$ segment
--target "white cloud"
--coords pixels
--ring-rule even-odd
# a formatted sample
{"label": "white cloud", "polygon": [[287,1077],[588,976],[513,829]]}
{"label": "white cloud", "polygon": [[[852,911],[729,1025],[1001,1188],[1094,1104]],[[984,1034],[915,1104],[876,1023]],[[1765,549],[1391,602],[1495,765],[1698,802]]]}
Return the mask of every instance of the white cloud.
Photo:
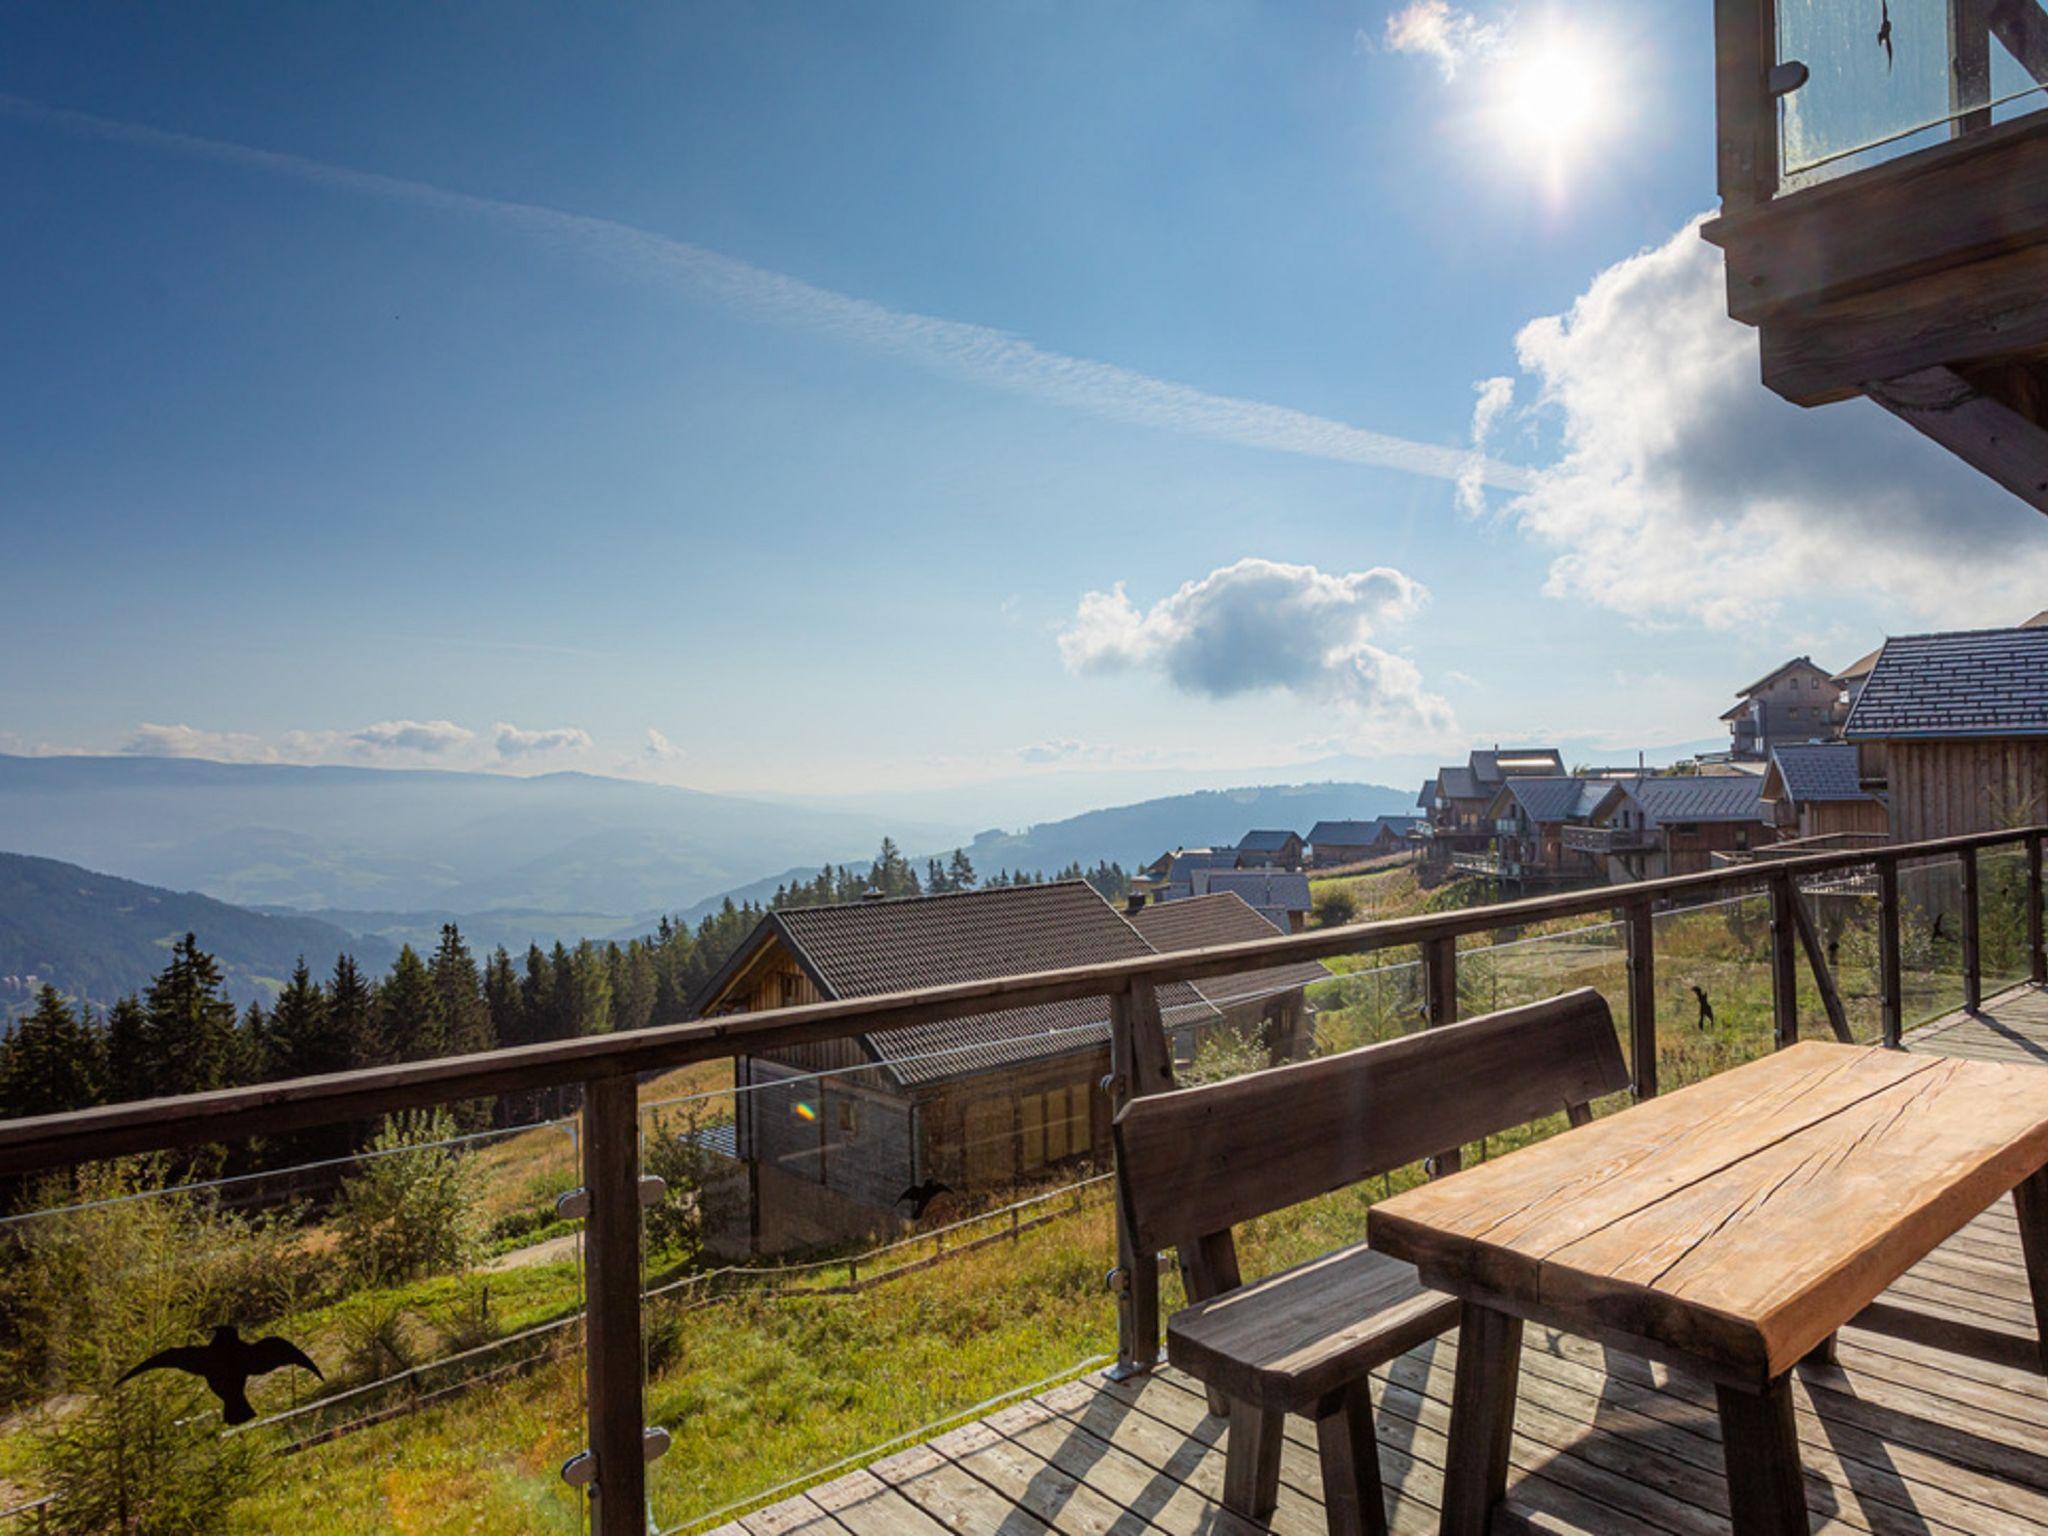
{"label": "white cloud", "polygon": [[1697,220],[1665,242],[1605,269],[1564,314],[1532,320],[1516,338],[1518,361],[1536,387],[1538,418],[1558,433],[1559,456],[1503,510],[1528,533],[1556,551],[1546,588],[1554,597],[1590,601],[1646,621],[1698,620],[1724,628],[1766,618],[1794,600],[1864,590],[1901,603],[1933,623],[1979,624],[2028,610],[2048,584],[2048,521],[1874,405],[1862,400],[1805,410],[1784,402],[1760,384],[1756,333],[1726,317],[1720,253],[1699,238]]}
{"label": "white cloud", "polygon": [[[441,212],[480,218],[633,280],[674,288],[764,321],[836,339],[932,372],[1038,399],[1079,413],[1230,444],[1454,480],[1470,472],[1469,455],[1452,446],[1412,441],[1282,406],[1208,392],[1111,364],[1054,352],[996,328],[896,310],[618,222],[468,194],[298,157],[43,105],[27,98],[0,93],[0,114],[80,136],[251,169]],[[1486,482],[1508,491],[1525,487],[1527,474],[1512,465],[1487,464]]]}
{"label": "white cloud", "polygon": [[163,757],[196,758],[229,762],[271,762],[280,760],[278,751],[258,737],[247,733],[209,731],[182,724],[159,724],[146,722],[138,725],[119,751],[124,755]]}
{"label": "white cloud", "polygon": [[496,722],[493,727],[495,750],[500,758],[518,758],[544,755],[566,751],[588,750],[593,745],[590,733],[579,728],[565,727],[536,730],[526,730],[505,722]]}
{"label": "white cloud", "polygon": [[1456,499],[1460,509],[1475,516],[1485,509],[1484,450],[1497,422],[1513,401],[1514,381],[1511,377],[1499,376],[1480,381],[1474,385],[1476,398],[1469,435],[1474,449],[1469,470],[1458,477],[1456,484]]}
{"label": "white cloud", "polygon": [[1388,16],[1384,32],[1384,46],[1391,52],[1417,54],[1435,59],[1446,81],[1454,80],[1462,67],[1501,51],[1505,42],[1505,28],[1502,24],[1480,22],[1472,13],[1448,4],[1446,0],[1414,0]]}
{"label": "white cloud", "polygon": [[672,762],[681,760],[688,755],[686,750],[672,742],[664,733],[653,727],[649,727],[646,732],[645,755],[659,762]]}
{"label": "white cloud", "polygon": [[417,754],[429,756],[441,756],[467,746],[476,737],[474,732],[447,720],[418,721],[394,720],[374,724],[346,733],[344,741],[347,746],[364,755]]}
{"label": "white cloud", "polygon": [[1248,557],[1185,586],[1143,611],[1129,599],[1123,584],[1085,595],[1058,641],[1065,664],[1077,673],[1156,668],[1183,692],[1219,699],[1272,688],[1359,711],[1380,720],[1436,732],[1450,728],[1450,710],[1441,698],[1425,691],[1414,663],[1369,643],[1378,628],[1408,618],[1427,598],[1422,585],[1388,567],[1344,574]]}

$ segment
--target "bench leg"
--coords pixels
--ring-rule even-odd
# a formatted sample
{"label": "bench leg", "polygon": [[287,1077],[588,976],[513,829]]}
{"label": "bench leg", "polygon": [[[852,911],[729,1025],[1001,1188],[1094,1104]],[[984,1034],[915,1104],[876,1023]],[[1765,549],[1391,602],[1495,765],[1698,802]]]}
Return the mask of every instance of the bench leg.
{"label": "bench leg", "polygon": [[1317,1407],[1316,1428],[1329,1536],[1388,1536],[1369,1383],[1363,1380],[1327,1398]]}
{"label": "bench leg", "polygon": [[1514,1422],[1523,1331],[1522,1320],[1468,1300],[1462,1303],[1441,1523],[1441,1536],[1487,1536],[1493,1511],[1504,1496]]}
{"label": "bench leg", "polygon": [[2048,1375],[2048,1168],[2043,1168],[2021,1183],[2012,1192],[2037,1330],[2039,1370]]}
{"label": "bench leg", "polygon": [[1277,1505],[1280,1455],[1284,1439],[1284,1414],[1261,1409],[1242,1400],[1231,1399],[1225,1442],[1225,1467],[1223,1501],[1228,1509],[1252,1521],[1264,1521]]}
{"label": "bench leg", "polygon": [[1716,1387],[1722,1431],[1734,1536],[1806,1536],[1809,1528],[1801,1460],[1797,1439],[1789,1371],[1758,1392],[1724,1385]]}

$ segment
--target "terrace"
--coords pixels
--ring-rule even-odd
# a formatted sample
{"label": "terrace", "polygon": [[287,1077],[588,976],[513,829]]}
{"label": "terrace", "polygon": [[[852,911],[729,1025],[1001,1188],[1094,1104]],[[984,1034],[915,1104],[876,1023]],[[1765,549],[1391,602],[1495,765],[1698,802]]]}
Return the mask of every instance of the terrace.
{"label": "terrace", "polygon": [[[1175,1301],[1174,1281],[1132,1250],[1097,1172],[862,1253],[774,1269],[658,1270],[648,1216],[667,1195],[645,1173],[679,1143],[670,1114],[729,1108],[736,1092],[709,1076],[735,1055],[1076,998],[1110,999],[1113,1104],[1171,1085],[1157,1049],[1162,987],[1315,959],[1346,967],[1317,994],[1324,1044],[1345,1047],[1588,984],[1609,995],[1642,1100],[1808,1037],[2048,1065],[2048,957],[2043,942],[2043,828],[1848,851],[1185,952],[1,1124],[0,1175],[274,1136],[411,1109],[578,1087],[576,1114],[476,1135],[476,1159],[524,1154],[515,1204],[559,1193],[559,1220],[486,1281],[504,1315],[464,1352],[348,1385],[266,1377],[253,1422],[219,1438],[285,1469],[251,1531],[279,1526],[394,1482],[420,1440],[423,1494],[490,1529],[861,1533],[1228,1532],[1252,1528],[1220,1507],[1223,1421],[1208,1417],[1201,1388],[1158,1363],[1158,1303]],[[1885,1301],[1922,1321],[1918,1341],[1852,1328],[1833,1363],[1802,1366],[1796,1395],[1810,1506],[1827,1531],[2048,1533],[2048,1405],[2014,1216],[2002,1200],[1890,1289]],[[1708,1533],[1729,1528],[1709,1387],[1574,1336],[1530,1329],[1502,1529]],[[1433,1530],[1443,1487],[1455,1335],[1410,1350],[1374,1378],[1373,1395],[1394,1529]],[[1244,1269],[1254,1275],[1361,1236],[1369,1201],[1423,1178],[1414,1168],[1253,1225]],[[45,1438],[0,1444],[22,1529],[69,1517]],[[1274,1531],[1324,1529],[1311,1429],[1290,1419]],[[10,1217],[32,1256],[38,1223],[74,1224],[116,1209],[130,1226],[178,1195],[158,1181],[101,1204]],[[134,1281],[150,1302],[121,1322],[154,1348],[174,1284],[194,1258],[180,1251]],[[53,1392],[121,1407],[120,1358],[80,1364]],[[266,1332],[326,1339],[326,1313],[285,1302],[256,1319]],[[512,1315],[545,1271],[567,1287]],[[311,1163],[263,1176],[306,1190]],[[860,1068],[825,1074],[856,1099]],[[570,1245],[555,1270],[538,1256],[551,1242]],[[1512,1139],[1464,1149],[1471,1164]]]}

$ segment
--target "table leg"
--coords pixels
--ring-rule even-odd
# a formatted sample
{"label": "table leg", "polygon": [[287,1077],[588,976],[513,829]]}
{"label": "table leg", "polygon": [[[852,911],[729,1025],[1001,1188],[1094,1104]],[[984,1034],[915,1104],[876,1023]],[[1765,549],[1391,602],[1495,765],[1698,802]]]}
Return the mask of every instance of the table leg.
{"label": "table leg", "polygon": [[1789,1372],[1773,1380],[1760,1392],[1724,1385],[1716,1387],[1734,1536],[1805,1536],[1809,1529],[1802,1468],[1796,1433]]}
{"label": "table leg", "polygon": [[1514,1421],[1523,1330],[1522,1320],[1468,1300],[1462,1304],[1450,1431],[1445,1473],[1441,1536],[1486,1536],[1493,1510],[1504,1495]]}
{"label": "table leg", "polygon": [[2048,1375],[2048,1168],[2043,1168],[2016,1187],[2013,1195],[2037,1331],[2039,1367],[2044,1375]]}

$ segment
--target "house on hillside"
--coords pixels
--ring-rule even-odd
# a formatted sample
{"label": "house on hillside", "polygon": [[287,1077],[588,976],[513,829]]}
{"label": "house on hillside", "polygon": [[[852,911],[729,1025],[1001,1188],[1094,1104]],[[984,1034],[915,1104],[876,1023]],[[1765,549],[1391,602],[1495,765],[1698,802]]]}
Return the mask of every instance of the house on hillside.
{"label": "house on hillside", "polygon": [[[1177,1063],[1190,1063],[1203,1042],[1225,1028],[1265,1040],[1272,1065],[1308,1058],[1314,1048],[1313,1009],[1305,988],[1332,975],[1320,962],[1306,961],[1199,981],[1196,988],[1217,1011],[1218,1018],[1169,1027]],[[1217,893],[1145,908],[1131,915],[1132,924],[1155,949],[1167,954],[1272,937],[1272,925],[1233,892]]]}
{"label": "house on hillside", "polygon": [[[1109,1155],[1109,1107],[1099,1085],[1109,1071],[1108,1004],[1098,997],[1010,1010],[741,1057],[735,1061],[736,1150],[747,1172],[754,1251],[776,1253],[850,1240],[892,1227],[913,1214],[904,1192],[934,1180],[965,1196],[1000,1191],[1072,1160]],[[1083,881],[769,912],[699,995],[697,1013],[706,1017],[1143,956],[1155,952],[1139,931]],[[1200,1026],[1219,1013],[1192,985],[1162,986],[1159,1000],[1168,1027]]]}
{"label": "house on hillside", "polygon": [[1275,870],[1227,870],[1209,869],[1193,873],[1194,897],[1226,893],[1235,895],[1280,933],[1304,932],[1312,902],[1307,875],[1301,873]]}
{"label": "house on hillside", "polygon": [[1246,833],[1237,844],[1235,867],[1244,868],[1272,867],[1288,870],[1300,870],[1304,860],[1304,841],[1300,835],[1290,830],[1257,829]]}
{"label": "house on hillside", "polygon": [[1309,863],[1317,869],[1333,868],[1403,851],[1409,846],[1408,834],[1421,820],[1414,817],[1381,817],[1368,820],[1340,821],[1319,821],[1311,829],[1308,840]]}
{"label": "house on hillside", "polygon": [[1890,829],[1885,803],[1860,782],[1857,747],[1849,742],[1783,744],[1773,749],[1759,795],[1780,839],[1801,839],[1851,834],[1882,839]]}
{"label": "house on hillside", "polygon": [[1761,797],[1762,777],[1750,774],[1706,775],[1686,774],[1612,782],[1586,825],[1562,830],[1564,845],[1604,860],[1606,879],[1617,882],[1704,871],[1714,864],[1714,853],[1746,853],[1776,841],[1777,836]]}
{"label": "house on hillside", "polygon": [[1520,776],[1503,780],[1487,812],[1494,825],[1499,880],[1512,886],[1596,880],[1602,872],[1601,862],[1582,848],[1567,845],[1563,836],[1567,826],[1589,826],[1594,812],[1613,787],[1613,781],[1565,776]]}
{"label": "house on hillside", "polygon": [[1444,863],[1457,854],[1491,853],[1494,833],[1488,811],[1503,782],[1513,777],[1560,777],[1565,774],[1560,752],[1553,748],[1498,748],[1472,751],[1464,765],[1447,765],[1439,769],[1430,796],[1428,858]]}
{"label": "house on hillside", "polygon": [[2048,818],[2048,628],[2021,628],[1928,634],[1887,639],[1848,718],[1844,735],[1861,750],[1882,749],[1893,840],[1916,841],[1998,828]]}
{"label": "house on hillside", "polygon": [[1737,703],[1720,717],[1730,727],[1731,755],[1737,759],[1764,760],[1776,744],[1830,739],[1837,732],[1841,718],[1838,703],[1842,687],[1827,670],[1815,664],[1808,655],[1791,659],[1742,690]]}

